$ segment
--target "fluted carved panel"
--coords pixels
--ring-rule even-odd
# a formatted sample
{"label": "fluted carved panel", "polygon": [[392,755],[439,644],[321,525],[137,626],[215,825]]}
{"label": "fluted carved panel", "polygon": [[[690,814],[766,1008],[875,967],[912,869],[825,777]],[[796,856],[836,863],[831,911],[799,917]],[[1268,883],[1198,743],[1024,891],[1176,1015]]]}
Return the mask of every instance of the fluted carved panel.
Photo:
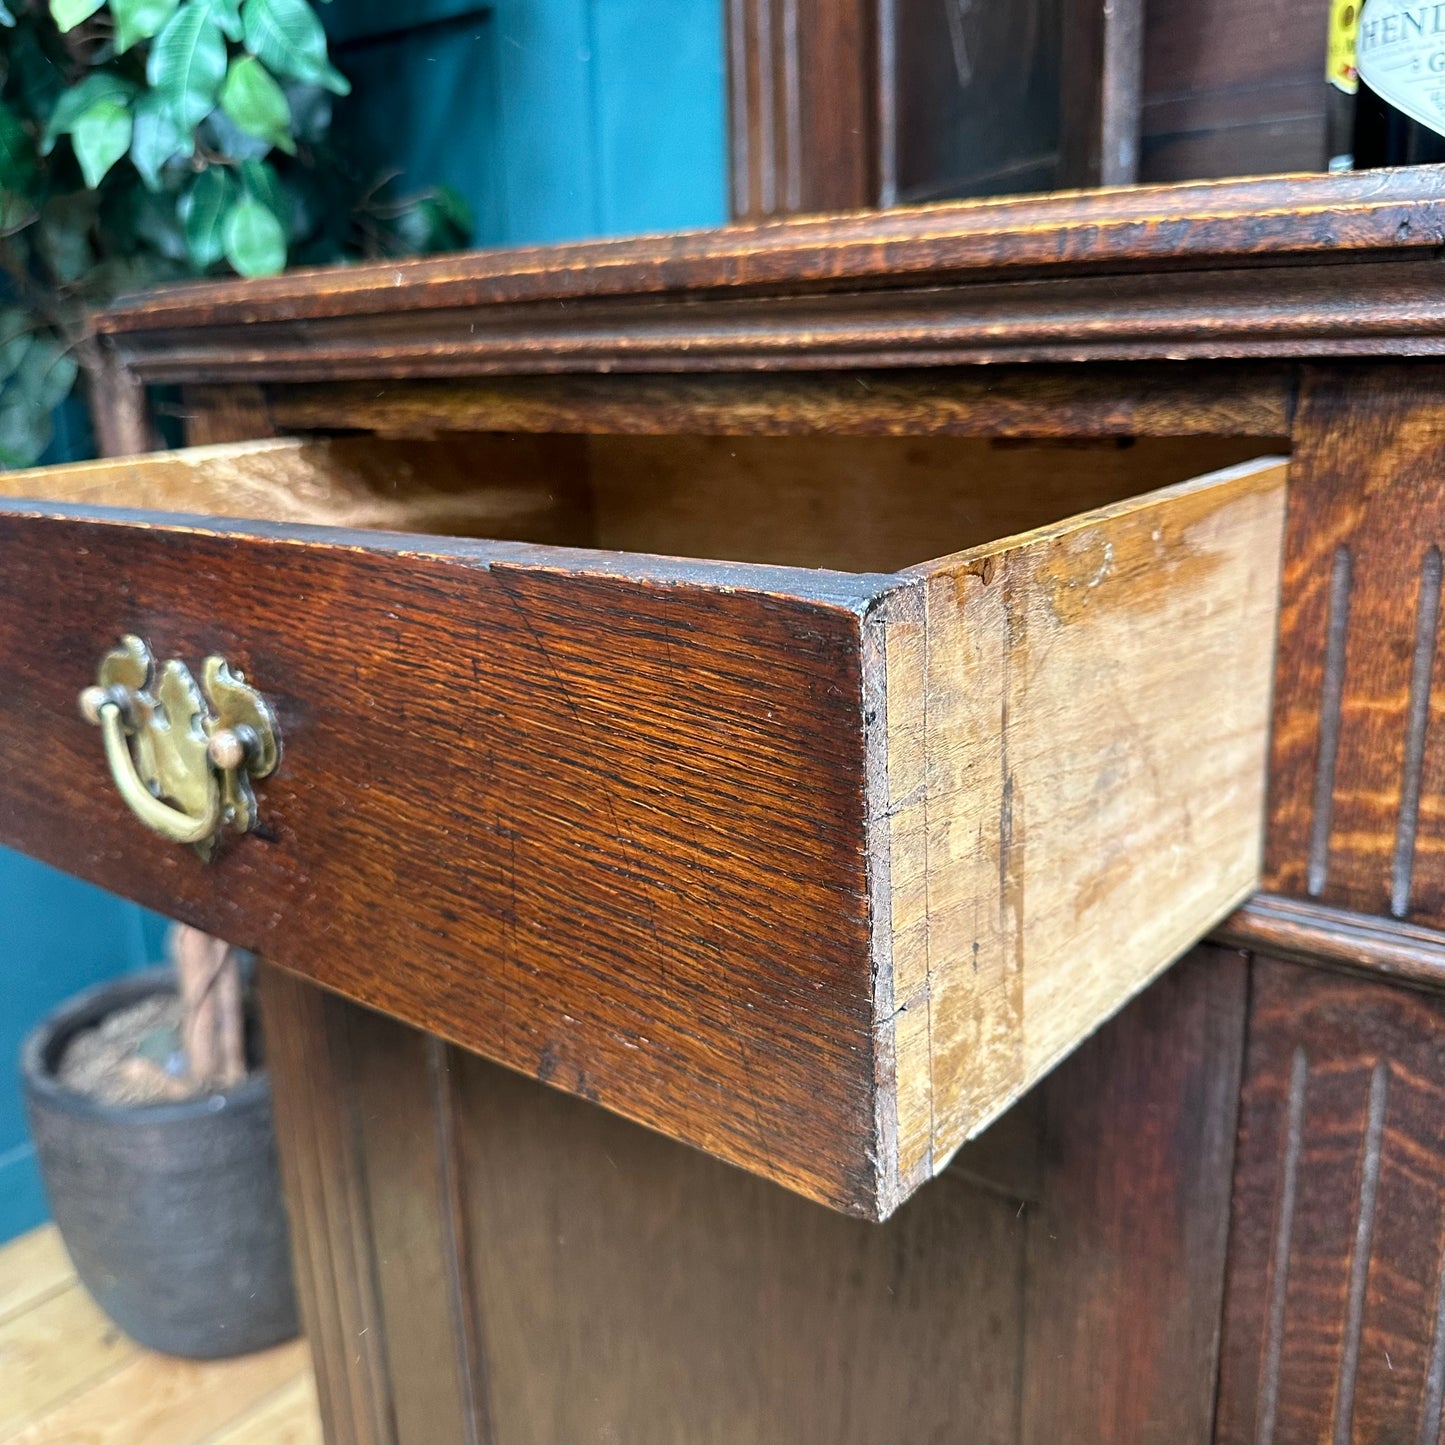
{"label": "fluted carved panel", "polygon": [[1250,1037],[1241,1107],[1217,1438],[1221,1445],[1284,1445],[1288,1442],[1399,1442],[1434,1445],[1441,1439],[1445,1354],[1445,997],[1262,959],[1255,968]]}
{"label": "fluted carved panel", "polygon": [[1445,433],[1437,404],[1445,374],[1438,367],[1394,367],[1307,373],[1297,414],[1279,644],[1266,887],[1273,891],[1316,899],[1334,906],[1445,926],[1445,664],[1440,649],[1441,549],[1445,542]]}

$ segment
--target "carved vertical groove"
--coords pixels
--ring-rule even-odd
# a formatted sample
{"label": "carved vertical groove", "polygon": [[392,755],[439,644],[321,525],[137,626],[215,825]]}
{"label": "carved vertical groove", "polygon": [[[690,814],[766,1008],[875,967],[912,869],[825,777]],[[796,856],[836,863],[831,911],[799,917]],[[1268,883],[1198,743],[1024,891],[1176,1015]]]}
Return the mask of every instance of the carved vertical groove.
{"label": "carved vertical groove", "polygon": [[727,14],[729,34],[730,154],[734,215],[741,216],[748,214],[750,207],[751,185],[749,131],[749,75],[747,33],[747,0],[730,0]]}
{"label": "carved vertical groove", "polygon": [[878,205],[885,208],[898,204],[897,154],[898,150],[897,35],[896,0],[879,0],[876,9],[876,34],[874,40],[878,61],[877,113],[878,141]]}
{"label": "carved vertical groove", "polygon": [[783,136],[784,149],[783,166],[786,193],[783,207],[790,212],[800,211],[802,204],[802,114],[798,0],[783,0],[782,38],[783,54],[784,119]]}
{"label": "carved vertical groove", "polygon": [[460,1165],[456,1118],[456,1102],[449,1047],[433,1035],[426,1038],[426,1058],[434,1111],[442,1220],[442,1241],[446,1264],[448,1301],[457,1372],[462,1397],[465,1438],[459,1445],[491,1445],[493,1438],[490,1403],[485,1386],[484,1361],[475,1310],[463,1175]]}
{"label": "carved vertical groove", "polygon": [[1422,1405],[1418,1445],[1436,1445],[1442,1434],[1442,1406],[1445,1402],[1445,1248],[1442,1249],[1438,1271],[1435,1316],[1430,1356]]}
{"label": "carved vertical groove", "polygon": [[1388,1067],[1382,1059],[1372,1069],[1367,1111],[1367,1124],[1363,1147],[1354,1246],[1351,1258],[1335,1416],[1334,1445],[1349,1445],[1352,1434],[1355,1390],[1363,1325],[1388,1091]]}
{"label": "carved vertical groove", "polygon": [[1319,742],[1308,858],[1307,891],[1311,897],[1322,893],[1327,882],[1336,768],[1339,750],[1352,584],[1352,560],[1348,547],[1341,545],[1334,554],[1330,585],[1326,653],[1319,721]]}
{"label": "carved vertical groove", "polygon": [[1304,1115],[1308,1081],[1308,1059],[1302,1047],[1294,1051],[1288,1098],[1288,1114],[1280,1193],[1271,1265],[1269,1303],[1263,1367],[1260,1376],[1257,1445],[1272,1445],[1278,1405],[1281,1360],[1284,1340],[1290,1254],[1297,1198],[1299,1169],[1303,1145]]}
{"label": "carved vertical groove", "polygon": [[1440,549],[1433,545],[1425,552],[1421,572],[1402,777],[1401,797],[1392,870],[1391,911],[1395,917],[1405,917],[1409,910],[1422,783],[1422,774],[1439,617],[1442,566]]}

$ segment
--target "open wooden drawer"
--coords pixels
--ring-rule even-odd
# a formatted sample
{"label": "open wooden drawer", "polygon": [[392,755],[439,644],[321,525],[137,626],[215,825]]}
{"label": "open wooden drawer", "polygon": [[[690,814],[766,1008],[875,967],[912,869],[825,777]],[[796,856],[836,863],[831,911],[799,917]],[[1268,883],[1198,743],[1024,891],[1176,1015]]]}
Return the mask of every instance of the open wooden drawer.
{"label": "open wooden drawer", "polygon": [[[404,505],[387,477],[443,457],[367,439],[331,443],[263,442],[0,477],[10,500],[0,512],[0,841],[260,952],[287,968],[836,1207],[879,1218],[1252,889],[1258,875],[1285,465],[1256,461],[919,565],[848,571],[556,546],[559,535],[647,548],[677,533],[635,499],[568,531],[580,503],[546,484],[545,446],[509,479],[481,476]],[[255,829],[227,832],[209,862],[143,827],[112,786],[100,736],[76,708],[103,655],[129,633],[197,675],[211,654],[242,670],[275,711],[281,762],[257,784]],[[367,530],[376,524],[530,536],[501,542]],[[911,534],[951,551],[950,527],[914,517]]]}

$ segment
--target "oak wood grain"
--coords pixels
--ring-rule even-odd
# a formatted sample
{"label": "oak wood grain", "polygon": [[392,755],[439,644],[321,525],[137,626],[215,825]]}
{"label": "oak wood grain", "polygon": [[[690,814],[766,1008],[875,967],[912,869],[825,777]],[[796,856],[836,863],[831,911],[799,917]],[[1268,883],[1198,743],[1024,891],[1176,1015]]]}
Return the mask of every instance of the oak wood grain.
{"label": "oak wood grain", "polygon": [[[1206,1439],[1211,1410],[1244,1008],[1244,969],[1238,956],[1202,948],[1132,1003],[993,1129],[963,1150],[943,1177],[880,1226],[852,1221],[467,1054],[446,1050],[447,1093],[433,1088],[435,1041],[274,970],[267,976],[268,1008],[287,990],[294,1017],[327,1021],[309,1045],[342,1070],[325,1085],[346,1127],[335,1136],[346,1157],[327,1166],[362,1178],[374,1228],[329,1258],[357,1278],[337,1289],[370,1298],[375,1312],[355,1325],[386,1342],[376,1356],[397,1409],[391,1445],[435,1445],[436,1440],[568,1445],[583,1439],[869,1445],[880,1439],[953,1440],[965,1420],[969,1439],[1024,1445],[1114,1445],[1123,1436],[1144,1445]],[[456,1426],[454,1387],[440,1378],[469,1338],[475,1350],[468,1415]],[[345,1338],[325,1340],[316,1360],[324,1382],[354,1369]],[[455,1292],[434,1280],[430,1262],[450,1255],[466,1262]],[[311,1135],[281,1128],[280,1150],[310,1164]],[[289,1092],[303,1083],[288,1072],[277,1079]],[[467,1248],[454,1254],[458,1217]],[[431,1381],[431,1414],[419,1388]]]}
{"label": "oak wood grain", "polygon": [[[597,370],[676,371],[920,365],[972,361],[1064,361],[1356,352],[1417,354],[1439,346],[1440,302],[1430,255],[1444,235],[1437,170],[1425,167],[1393,172],[1116,190],[786,221],[667,237],[591,242],[292,274],[279,278],[163,289],[96,317],[118,360],[140,377],[187,382]],[[1359,263],[1345,292],[1335,266],[1303,264],[1348,256]]]}
{"label": "oak wood grain", "polygon": [[[0,646],[17,676],[0,713],[17,766],[0,785],[0,832],[8,840],[366,1002],[846,1210],[883,1215],[1253,886],[1281,470],[1253,468],[1187,485],[906,573],[835,572],[296,527],[225,524],[34,503],[1,519]],[[236,840],[210,868],[141,832],[107,784],[96,738],[72,712],[74,695],[119,634],[135,631],[162,656],[224,655],[267,693],[280,719],[284,762],[263,787],[261,833]],[[806,561],[867,562],[826,554],[826,532],[781,526]],[[330,451],[261,442],[255,455],[324,467]],[[244,464],[244,447],[201,457],[221,470]],[[83,467],[53,480],[89,489],[100,473]],[[146,462],[112,468],[117,493],[129,486]],[[1099,672],[1099,652],[1127,660],[1128,677]],[[597,525],[617,520],[601,487]],[[704,514],[692,540],[722,534]]]}
{"label": "oak wood grain", "polygon": [[1434,927],[1445,921],[1445,847],[1439,825],[1445,814],[1445,738],[1439,618],[1441,549],[1445,544],[1445,431],[1437,401],[1442,374],[1436,367],[1311,369],[1305,380],[1297,420],[1280,635],[1281,667],[1276,691],[1266,887],[1357,912],[1391,915]]}
{"label": "oak wood grain", "polygon": [[[845,1207],[871,1209],[872,1078],[859,617],[870,579],[792,569],[755,569],[367,533],[322,534],[108,518],[106,522],[9,514],[1,527],[0,639],[14,679],[2,708],[11,786],[0,795],[0,832],[29,851],[348,993]],[[275,705],[284,760],[263,788],[260,832],[237,840],[210,866],[139,827],[108,782],[98,739],[74,708],[102,653],[124,632],[145,635],[159,657],[227,656]]]}
{"label": "oak wood grain", "polygon": [[[1271,252],[1228,255],[1190,270],[1146,253],[1122,263],[1131,275],[1109,274],[1105,243],[1097,260],[1020,279],[996,279],[1001,267],[957,285],[951,273],[910,286],[870,285],[826,296],[804,289],[771,296],[712,287],[699,294],[582,295],[565,300],[491,301],[397,313],[382,298],[356,297],[356,311],[293,323],[188,311],[178,324],[167,324],[175,306],[158,306],[155,329],[118,334],[115,340],[133,371],[149,380],[315,380],[595,372],[793,371],[989,364],[1210,360],[1227,357],[1440,355],[1445,348],[1445,312],[1433,262],[1399,244],[1355,263],[1345,292],[1334,264],[1308,264],[1312,246]],[[1443,231],[1432,211],[1397,209],[1396,242],[1421,233],[1437,243]],[[433,302],[449,288],[430,281],[417,292],[418,302]],[[1298,244],[1302,227],[1281,228]]]}
{"label": "oak wood grain", "polygon": [[1438,996],[1260,958],[1255,965],[1232,1225],[1217,1439],[1227,1445],[1309,1440],[1433,1442],[1439,1438],[1445,1377],[1445,1214],[1439,1183],[1445,1072],[1438,1043],[1444,1005]]}
{"label": "oak wood grain", "polygon": [[729,0],[726,8],[729,84],[729,152],[733,217],[757,219],[778,215],[861,208],[878,203],[877,115],[873,84],[875,8],[870,0]]}
{"label": "oak wood grain", "polygon": [[[915,371],[763,375],[728,373],[705,376],[598,375],[478,378],[387,383],[294,383],[268,389],[268,412],[282,430],[366,429],[390,436],[432,436],[439,432],[483,430],[612,434],[975,436],[992,438],[1057,437],[1241,436],[1264,439],[1288,437],[1293,410],[1294,368],[1288,363],[1220,366],[995,367],[984,373]],[[202,392],[227,388],[193,388],[188,392],[198,406]]]}
{"label": "oak wood grain", "polygon": [[[581,440],[568,437],[480,435],[390,443],[372,436],[301,441],[283,438],[218,443],[120,461],[110,459],[53,468],[0,471],[0,498],[36,497],[78,504],[121,504],[138,509],[350,528],[366,528],[571,544],[591,538],[590,505],[582,473],[585,457]],[[198,428],[203,432],[223,425],[213,415]]]}
{"label": "oak wood grain", "polygon": [[892,915],[876,1013],[891,1022],[892,1117],[880,1121],[880,1141],[905,1188],[937,1171],[959,1144],[1008,1105],[1118,1006],[1254,889],[1260,864],[1263,780],[1284,503],[1284,466],[1258,463],[916,569],[918,585],[885,602],[874,642],[885,671],[886,742],[874,765],[885,773],[887,806],[875,819],[876,906]]}
{"label": "oak wood grain", "polygon": [[1235,946],[1281,958],[1375,974],[1404,983],[1431,988],[1445,988],[1445,936],[1437,929],[1409,924],[1396,919],[1359,913],[1270,893],[1258,893],[1215,929],[1215,937]]}

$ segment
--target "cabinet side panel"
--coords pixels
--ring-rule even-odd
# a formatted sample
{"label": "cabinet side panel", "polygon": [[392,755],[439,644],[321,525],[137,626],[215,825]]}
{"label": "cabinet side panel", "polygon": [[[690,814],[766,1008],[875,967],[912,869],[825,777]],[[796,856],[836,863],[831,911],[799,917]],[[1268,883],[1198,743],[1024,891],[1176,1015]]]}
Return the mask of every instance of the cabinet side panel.
{"label": "cabinet side panel", "polygon": [[1217,1438],[1224,1445],[1303,1440],[1437,1442],[1445,1387],[1445,1203],[1440,1188],[1445,1090],[1445,1001],[1430,993],[1261,958],[1254,971],[1234,1194]]}
{"label": "cabinet side panel", "polygon": [[924,634],[906,645],[920,666],[888,677],[889,833],[895,898],[892,947],[899,1006],[924,1013],[926,1048],[899,1049],[899,1159],[902,1178],[925,1159],[931,1172],[1254,888],[1259,876],[1265,761],[1284,501],[1284,466],[1255,464],[959,557],[919,574]]}

